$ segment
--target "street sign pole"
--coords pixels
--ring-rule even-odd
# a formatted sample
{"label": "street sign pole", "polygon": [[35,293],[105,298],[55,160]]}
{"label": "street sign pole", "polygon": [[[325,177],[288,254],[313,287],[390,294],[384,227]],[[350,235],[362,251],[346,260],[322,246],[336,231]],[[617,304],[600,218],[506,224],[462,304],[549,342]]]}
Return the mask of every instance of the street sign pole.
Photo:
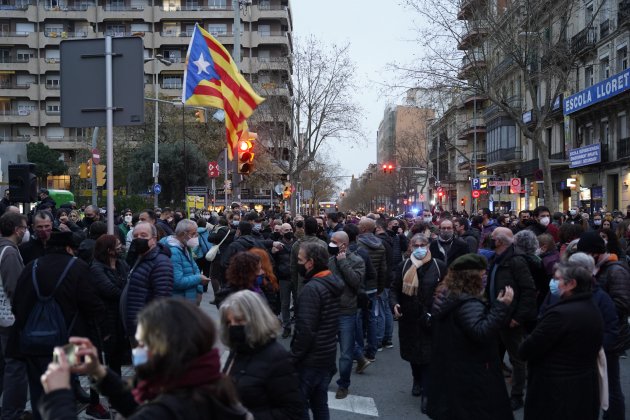
{"label": "street sign pole", "polygon": [[[96,173],[97,171],[92,158],[91,184],[92,186],[91,196],[92,198],[92,206],[98,206],[97,186],[96,177]],[[98,135],[99,127],[94,127],[92,138],[92,149],[95,150],[97,146],[97,139]]]}
{"label": "street sign pole", "polygon": [[108,234],[114,235],[114,204],[113,195],[114,191],[113,156],[113,100],[112,53],[112,36],[105,36],[105,54],[106,108],[106,122],[107,132],[106,136],[107,162],[106,174],[107,178],[107,226]]}

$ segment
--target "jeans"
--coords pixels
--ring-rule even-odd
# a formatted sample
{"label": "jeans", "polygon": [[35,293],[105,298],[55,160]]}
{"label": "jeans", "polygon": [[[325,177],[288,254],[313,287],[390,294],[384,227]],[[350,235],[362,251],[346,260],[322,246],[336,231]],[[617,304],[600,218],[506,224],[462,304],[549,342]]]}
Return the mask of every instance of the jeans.
{"label": "jeans", "polygon": [[603,413],[603,420],[625,420],[625,407],[624,396],[622,390],[620,378],[620,364],[619,366],[620,353],[606,353],[609,396],[609,409]]}
{"label": "jeans", "polygon": [[[355,352],[359,354],[364,354],[372,358],[375,356],[378,346],[378,328],[379,324],[378,320],[382,313],[378,299],[375,292],[367,294],[371,305],[370,310],[363,310],[358,312],[356,319],[355,348]],[[367,344],[364,344],[363,323],[363,312],[368,312],[367,340]]]}
{"label": "jeans", "polygon": [[[28,386],[27,378],[26,365],[22,360],[9,358],[5,358],[4,373],[2,379],[4,385],[2,397],[2,407],[1,420],[12,420],[19,419],[22,415],[26,406]],[[10,329],[6,328],[0,334],[0,341],[3,355],[6,350]]]}
{"label": "jeans", "polygon": [[291,281],[287,280],[279,280],[280,289],[281,311],[281,319],[283,328],[291,328],[290,313],[291,295],[293,295],[295,301],[296,296]]}
{"label": "jeans", "polygon": [[306,367],[298,368],[298,372],[300,380],[300,391],[306,403],[304,410],[304,419],[309,420],[309,407],[313,414],[313,420],[329,420],[328,398],[327,393],[330,382],[332,378],[332,371],[328,370]]}
{"label": "jeans", "polygon": [[52,360],[52,356],[27,356],[26,359],[27,374],[30,393],[30,398],[33,416],[33,419],[40,420],[41,416],[38,409],[38,403],[43,393],[43,387],[40,381],[41,376],[47,369],[48,365]]}
{"label": "jeans", "polygon": [[340,351],[339,362],[339,378],[337,381],[337,385],[342,388],[349,388],[350,384],[350,379],[352,368],[353,358],[359,359],[364,356],[356,351],[355,343],[356,325],[357,315],[342,315],[339,319],[339,330],[338,335]]}
{"label": "jeans", "polygon": [[380,334],[381,330],[383,334],[378,336],[377,341],[378,345],[381,345],[383,343],[392,341],[393,331],[393,315],[389,303],[389,299],[390,289],[386,287],[381,294],[379,300],[381,307],[380,309],[382,314],[383,320],[383,328],[378,330]]}
{"label": "jeans", "polygon": [[518,354],[518,349],[524,339],[524,331],[522,327],[519,326],[514,328],[503,328],[500,332],[500,337],[508,353],[510,362],[512,366],[512,380],[511,397],[516,398],[522,398],[524,392],[526,377],[526,362],[522,360]]}

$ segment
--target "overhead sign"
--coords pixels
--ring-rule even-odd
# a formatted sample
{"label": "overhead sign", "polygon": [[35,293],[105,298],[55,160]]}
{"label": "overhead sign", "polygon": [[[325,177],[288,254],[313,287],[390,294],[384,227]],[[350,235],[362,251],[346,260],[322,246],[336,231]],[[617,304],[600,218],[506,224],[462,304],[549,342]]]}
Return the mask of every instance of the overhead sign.
{"label": "overhead sign", "polygon": [[623,71],[588,88],[568,97],[564,101],[564,115],[568,115],[597,103],[608,99],[624,92],[630,88],[630,68]]}
{"label": "overhead sign", "polygon": [[601,162],[601,144],[599,143],[594,144],[579,148],[570,150],[569,152],[570,168],[575,168],[589,165],[599,163]]}

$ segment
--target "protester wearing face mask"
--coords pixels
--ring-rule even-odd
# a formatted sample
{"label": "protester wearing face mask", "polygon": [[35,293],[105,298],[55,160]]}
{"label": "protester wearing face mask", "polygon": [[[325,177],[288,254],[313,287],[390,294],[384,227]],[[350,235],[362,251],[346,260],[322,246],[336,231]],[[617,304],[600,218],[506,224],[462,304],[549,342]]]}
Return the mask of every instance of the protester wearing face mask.
{"label": "protester wearing face mask", "polygon": [[[581,266],[569,263],[560,263],[556,268],[554,277],[550,283],[550,291],[561,299],[558,303],[549,307],[533,331],[520,346],[519,353],[523,359],[528,361],[529,377],[525,407],[525,418],[538,419],[598,419],[600,410],[599,389],[599,379],[597,361],[599,352],[603,342],[603,323],[601,314],[591,299],[592,274]],[[567,387],[567,378],[570,378],[571,386]]]}
{"label": "protester wearing face mask", "polygon": [[178,296],[183,297],[194,302],[200,302],[200,297],[203,293],[203,286],[208,284],[210,279],[201,273],[199,268],[195,261],[195,252],[199,246],[199,236],[196,223],[188,219],[181,219],[175,229],[175,234],[162,239],[160,242],[169,247],[171,254],[171,260],[173,268],[174,279],[173,284],[173,296]]}
{"label": "protester wearing face mask", "polygon": [[51,213],[47,211],[37,211],[33,217],[32,228],[34,233],[30,238],[28,242],[22,242],[19,246],[19,250],[22,258],[25,265],[31,261],[44,255],[47,245],[48,240],[50,239],[53,227],[53,218]]}
{"label": "protester wearing face mask", "polygon": [[253,417],[240,403],[231,380],[221,374],[219,352],[214,346],[216,342],[216,331],[213,321],[195,306],[181,299],[160,299],[150,305],[139,314],[138,327],[135,336],[138,344],[134,351],[133,361],[135,365],[136,379],[134,388],[129,388],[120,377],[100,364],[97,349],[90,340],[79,337],[71,337],[69,341],[77,346],[78,365],[70,367],[66,356],[61,348],[54,349],[60,363],[51,363],[41,381],[46,393],[41,403],[41,412],[44,419],[76,419],[76,405],[72,397],[69,384],[70,373],[88,375],[102,394],[108,397],[113,408],[127,419],[155,419],[174,418],[176,412],[179,418],[204,420],[219,419],[245,420]]}
{"label": "protester wearing face mask", "polygon": [[547,233],[553,236],[555,242],[559,242],[559,230],[557,226],[551,223],[551,215],[550,211],[547,207],[543,206],[538,206],[533,210],[532,215],[534,222],[527,227],[526,230],[530,230],[537,236]]}
{"label": "protester wearing face mask", "polygon": [[390,304],[399,327],[400,354],[402,358],[410,363],[413,377],[412,396],[418,396],[423,395],[422,405],[426,412],[426,399],[429,383],[428,370],[431,357],[431,323],[430,314],[433,303],[433,294],[438,283],[446,274],[446,264],[442,260],[435,258],[430,250],[429,241],[426,237],[420,234],[416,234],[411,238],[409,248],[405,255],[405,260],[399,264],[396,270],[397,275],[392,283],[390,291]]}
{"label": "protester wearing face mask", "polygon": [[135,331],[137,314],[154,298],[171,296],[173,292],[173,266],[170,258],[171,252],[169,248],[163,244],[158,243],[156,226],[148,222],[139,222],[135,227],[132,234],[133,238],[130,247],[130,253],[133,252],[137,257],[133,263],[129,277],[127,289],[121,296],[121,309],[123,313],[126,332],[129,337]]}
{"label": "protester wearing face mask", "polygon": [[447,267],[457,258],[470,252],[468,245],[464,240],[454,235],[453,222],[446,219],[441,221],[439,228],[439,232],[437,240],[433,241],[430,246],[430,250],[433,257],[441,260],[445,263]]}
{"label": "protester wearing face mask", "polygon": [[279,282],[280,292],[281,314],[281,318],[283,329],[282,338],[288,338],[291,334],[291,320],[290,311],[291,301],[297,301],[297,296],[296,291],[291,281],[291,267],[290,260],[292,247],[295,241],[292,227],[289,223],[285,223],[279,226],[280,241],[283,245],[283,247],[271,249],[275,264],[275,272]]}
{"label": "protester wearing face mask", "polygon": [[229,296],[220,307],[220,339],[230,350],[222,372],[233,381],[244,406],[250,410],[256,419],[293,418],[302,418],[304,403],[299,391],[299,383],[296,371],[289,358],[289,353],[276,340],[280,330],[280,324],[260,295],[248,290],[243,290]]}

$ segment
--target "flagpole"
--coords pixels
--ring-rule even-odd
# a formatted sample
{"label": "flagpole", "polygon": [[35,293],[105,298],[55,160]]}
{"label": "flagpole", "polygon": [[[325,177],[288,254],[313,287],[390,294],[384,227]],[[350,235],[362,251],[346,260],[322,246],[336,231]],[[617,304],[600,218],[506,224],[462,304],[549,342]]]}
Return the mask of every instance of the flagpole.
{"label": "flagpole", "polygon": [[[233,30],[234,38],[233,59],[238,71],[240,71],[241,51],[241,47],[240,34],[241,30],[240,15],[240,0],[233,0],[234,16]],[[238,171],[238,142],[234,142],[232,153],[233,158],[232,173],[232,191],[233,201],[237,201],[240,202],[240,179]],[[227,208],[227,201],[226,206]]]}

